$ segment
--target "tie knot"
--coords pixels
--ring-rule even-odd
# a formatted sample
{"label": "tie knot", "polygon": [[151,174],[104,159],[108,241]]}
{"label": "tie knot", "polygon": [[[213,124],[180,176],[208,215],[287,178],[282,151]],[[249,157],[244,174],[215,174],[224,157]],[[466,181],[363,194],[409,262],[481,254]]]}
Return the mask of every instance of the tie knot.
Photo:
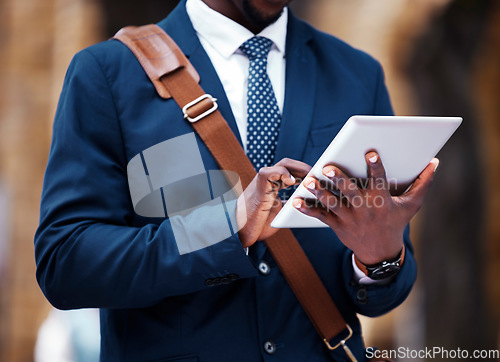
{"label": "tie knot", "polygon": [[270,39],[264,37],[258,36],[254,36],[243,43],[240,47],[241,51],[251,60],[258,58],[266,58],[270,50],[273,43]]}

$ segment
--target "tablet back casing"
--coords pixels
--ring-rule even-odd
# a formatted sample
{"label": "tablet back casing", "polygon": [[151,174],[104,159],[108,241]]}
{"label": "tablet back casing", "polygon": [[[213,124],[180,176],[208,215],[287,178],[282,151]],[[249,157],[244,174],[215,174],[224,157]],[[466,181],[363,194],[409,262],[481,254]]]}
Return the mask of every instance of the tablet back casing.
{"label": "tablet back casing", "polygon": [[[346,123],[313,167],[309,174],[319,179],[327,180],[321,171],[325,165],[334,164],[340,168],[351,177],[364,180],[367,176],[367,167],[364,155],[372,149],[378,152],[386,171],[386,175],[391,187],[391,193],[400,193],[406,190],[448,140],[462,122],[462,118],[458,117],[361,116],[352,116]],[[292,201],[295,197],[314,198],[312,194],[301,184],[271,223],[272,227],[283,228],[326,227],[324,223],[316,219],[303,214],[292,206]]]}

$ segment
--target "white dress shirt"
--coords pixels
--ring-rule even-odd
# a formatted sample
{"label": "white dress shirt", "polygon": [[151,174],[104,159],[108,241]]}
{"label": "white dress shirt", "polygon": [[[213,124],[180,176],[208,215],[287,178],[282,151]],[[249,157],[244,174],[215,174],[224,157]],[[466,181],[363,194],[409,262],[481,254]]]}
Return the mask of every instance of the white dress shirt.
{"label": "white dress shirt", "polygon": [[[245,151],[247,142],[247,91],[249,61],[247,57],[239,48],[243,43],[256,35],[241,25],[212,9],[201,0],[187,0],[186,9],[194,28],[220,79],[234,115]],[[279,19],[267,27],[257,35],[265,37],[273,41],[273,45],[269,53],[267,69],[281,113],[283,109],[285,77],[285,47],[288,16],[288,9],[285,8]]]}
{"label": "white dress shirt", "polygon": [[[212,9],[201,0],[186,0],[186,10],[198,37],[204,49],[208,55],[220,79],[234,115],[244,148],[246,153],[247,137],[247,94],[249,59],[239,48],[244,42],[256,35],[243,26]],[[267,69],[275,94],[277,102],[281,113],[283,109],[285,84],[285,50],[288,16],[288,9],[285,7],[280,17],[273,23],[264,29],[257,35],[265,37],[273,41],[273,45],[269,53]],[[380,283],[369,278],[358,268],[353,259],[353,266],[355,278],[360,284],[367,284]]]}

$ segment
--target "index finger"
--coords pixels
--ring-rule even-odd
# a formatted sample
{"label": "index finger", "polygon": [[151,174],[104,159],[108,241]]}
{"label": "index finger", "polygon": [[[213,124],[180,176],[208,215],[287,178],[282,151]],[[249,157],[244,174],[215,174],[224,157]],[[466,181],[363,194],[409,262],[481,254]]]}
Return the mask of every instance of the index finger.
{"label": "index finger", "polygon": [[288,158],[284,158],[278,162],[275,166],[281,166],[286,168],[294,177],[299,178],[303,178],[308,174],[312,167],[309,165],[301,161],[295,160]]}

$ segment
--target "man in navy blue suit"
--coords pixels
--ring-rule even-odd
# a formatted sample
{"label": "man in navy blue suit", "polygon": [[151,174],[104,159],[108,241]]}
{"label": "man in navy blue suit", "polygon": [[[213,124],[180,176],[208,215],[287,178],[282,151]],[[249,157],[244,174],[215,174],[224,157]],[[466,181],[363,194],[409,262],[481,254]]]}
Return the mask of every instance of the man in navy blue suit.
{"label": "man in navy blue suit", "polygon": [[[217,163],[172,99],[162,99],[129,49],[115,39],[85,49],[75,56],[67,73],[55,119],[53,139],[42,195],[40,224],[35,237],[37,279],[48,300],[59,309],[98,307],[101,311],[101,361],[313,361],[346,360],[343,350],[329,351],[320,339],[262,241],[276,231],[268,225],[280,207],[276,186],[289,187],[303,177],[351,114],[391,115],[392,111],[380,65],[368,55],[327,34],[321,33],[293,16],[285,0],[185,0],[159,25],[173,38],[199,73],[201,88],[218,99],[219,109],[245,150],[249,149],[250,130],[247,126],[249,59],[240,46],[256,35],[271,40],[266,70],[273,90],[280,121],[271,164],[257,170],[257,176],[236,200],[217,201],[213,191],[201,207],[192,207],[193,196],[197,201],[214,180]],[[292,230],[355,335],[346,343],[360,361],[365,355],[357,313],[374,317],[387,312],[405,300],[416,278],[416,265],[406,225],[419,208],[432,179],[437,160],[430,163],[407,193],[392,198],[387,188],[374,185],[385,177],[382,161],[374,151],[365,155],[371,184],[361,190],[338,168],[328,165],[323,171],[344,195],[344,205],[315,178],[306,179],[306,185],[322,202],[313,205],[307,200],[297,200],[294,207],[325,222],[330,228]],[[377,275],[376,266],[385,261],[395,266],[390,275]],[[367,202],[340,208],[359,197]],[[379,207],[370,207],[369,200],[383,200]]]}

